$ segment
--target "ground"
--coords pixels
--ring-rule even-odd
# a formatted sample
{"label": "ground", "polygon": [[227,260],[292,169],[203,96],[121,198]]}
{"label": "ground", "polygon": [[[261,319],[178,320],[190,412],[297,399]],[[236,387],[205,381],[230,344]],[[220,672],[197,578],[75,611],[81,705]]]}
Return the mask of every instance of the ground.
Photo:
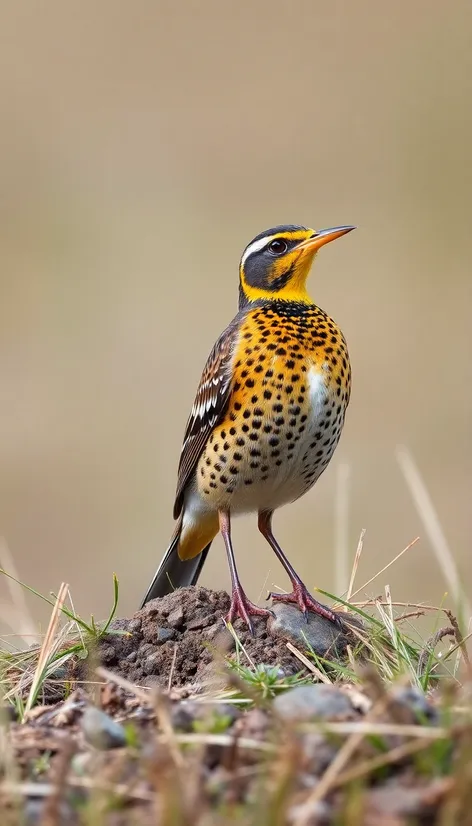
{"label": "ground", "polygon": [[[469,824],[472,739],[469,716],[451,714],[457,703],[457,686],[451,688],[447,716],[444,712],[444,694],[432,680],[426,694],[408,678],[387,682],[372,663],[372,647],[359,645],[365,635],[373,635],[357,617],[342,612],[339,628],[312,614],[307,623],[294,607],[277,606],[273,620],[257,619],[253,637],[238,620],[232,632],[221,621],[229,606],[228,594],[190,587],[152,602],[130,619],[118,619],[97,642],[89,641],[88,657],[71,656],[43,681],[37,702],[28,711],[18,703],[5,706],[2,734],[3,780],[0,786],[2,826],[37,823],[94,826],[150,826],[221,826],[235,822],[252,826],[312,826],[335,824],[390,826]],[[393,648],[385,656],[390,664],[399,653]],[[350,670],[355,652],[357,676]],[[425,657],[416,662],[421,675]]]}

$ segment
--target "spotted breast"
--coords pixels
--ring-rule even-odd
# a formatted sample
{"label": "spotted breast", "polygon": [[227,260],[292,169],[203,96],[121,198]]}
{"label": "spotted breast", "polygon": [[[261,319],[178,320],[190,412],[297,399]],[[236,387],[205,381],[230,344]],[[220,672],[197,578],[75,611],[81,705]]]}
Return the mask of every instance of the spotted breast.
{"label": "spotted breast", "polygon": [[202,502],[213,509],[230,508],[232,512],[273,509],[296,499],[310,488],[328,465],[341,433],[350,392],[350,366],[345,340],[337,325],[318,307],[275,301],[249,311],[240,326],[233,357],[233,382],[230,402],[221,420],[209,437],[196,468],[196,481]]}

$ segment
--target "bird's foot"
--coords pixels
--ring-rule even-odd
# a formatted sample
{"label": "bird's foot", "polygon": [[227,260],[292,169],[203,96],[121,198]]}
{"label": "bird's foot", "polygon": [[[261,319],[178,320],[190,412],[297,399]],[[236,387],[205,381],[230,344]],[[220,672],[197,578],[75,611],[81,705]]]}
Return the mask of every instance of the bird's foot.
{"label": "bird's foot", "polygon": [[273,612],[268,609],[262,608],[251,602],[247,597],[242,588],[234,588],[232,592],[231,605],[228,613],[225,618],[225,623],[232,623],[238,617],[242,619],[248,627],[251,634],[254,634],[253,624],[251,620],[251,616],[255,616],[268,617],[273,616]]}
{"label": "bird's foot", "polygon": [[303,582],[293,581],[294,588],[291,593],[270,593],[267,599],[272,599],[273,601],[291,604],[296,604],[307,620],[308,611],[314,612],[335,624],[339,626],[339,618],[333,611],[319,602],[311,596]]}

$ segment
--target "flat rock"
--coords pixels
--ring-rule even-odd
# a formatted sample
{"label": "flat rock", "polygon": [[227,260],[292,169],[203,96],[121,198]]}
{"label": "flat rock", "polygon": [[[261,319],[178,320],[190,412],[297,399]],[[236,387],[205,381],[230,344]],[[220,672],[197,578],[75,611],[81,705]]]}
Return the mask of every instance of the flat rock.
{"label": "flat rock", "polygon": [[[336,625],[321,615],[309,611],[306,618],[296,606],[292,604],[277,603],[272,606],[274,617],[268,619],[267,630],[272,636],[281,637],[291,642],[304,652],[311,647],[318,656],[334,659],[345,654],[347,645],[353,643],[353,634],[345,623],[346,614],[340,614],[340,625]],[[349,621],[354,625],[362,626],[358,620],[349,615]]]}
{"label": "flat rock", "polygon": [[273,709],[284,721],[297,722],[306,722],[316,719],[330,720],[353,715],[353,708],[348,697],[334,685],[318,684],[297,686],[277,696],[273,702]]}
{"label": "flat rock", "polygon": [[85,709],[82,719],[81,726],[86,740],[97,749],[106,750],[117,748],[124,747],[126,743],[126,736],[123,727],[104,712],[94,706],[90,706]]}

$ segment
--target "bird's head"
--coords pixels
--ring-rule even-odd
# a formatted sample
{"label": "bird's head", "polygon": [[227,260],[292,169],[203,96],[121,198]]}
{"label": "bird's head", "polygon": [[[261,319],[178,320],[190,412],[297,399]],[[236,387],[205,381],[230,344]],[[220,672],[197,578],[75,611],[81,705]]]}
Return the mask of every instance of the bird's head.
{"label": "bird's head", "polygon": [[240,264],[240,307],[254,300],[279,298],[285,300],[307,302],[311,301],[306,290],[306,281],[316,252],[325,244],[353,230],[354,226],[341,226],[317,231],[297,225],[281,225],[263,232],[254,238],[244,250]]}

